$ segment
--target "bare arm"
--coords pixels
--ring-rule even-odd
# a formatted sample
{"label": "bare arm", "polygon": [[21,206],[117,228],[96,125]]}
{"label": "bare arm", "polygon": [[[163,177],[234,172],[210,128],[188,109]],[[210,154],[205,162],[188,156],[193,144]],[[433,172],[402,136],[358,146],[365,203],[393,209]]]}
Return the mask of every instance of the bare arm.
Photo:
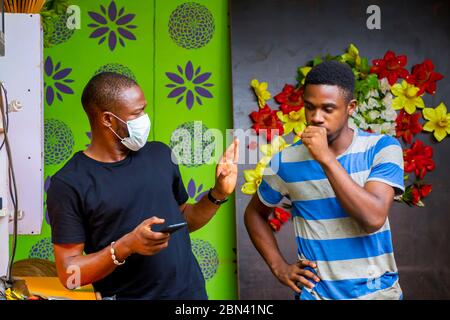
{"label": "bare arm", "polygon": [[260,201],[259,196],[255,194],[248,205],[244,215],[244,222],[252,242],[267,264],[272,272],[280,282],[289,287],[297,293],[301,292],[300,288],[295,284],[298,282],[310,288],[313,288],[313,284],[305,278],[310,278],[317,282],[321,280],[311,272],[303,268],[308,266],[314,268],[316,267],[315,263],[307,260],[300,261],[294,264],[289,265],[280,252],[276,239],[267,221],[268,217],[272,211],[272,208],[266,206]]}
{"label": "bare arm", "polygon": [[244,214],[244,222],[250,237],[253,243],[272,271],[277,265],[279,265],[286,262],[281,253],[278,246],[277,241],[271,228],[267,220],[273,209],[264,205],[260,200],[257,194],[255,194],[248,205]]}
{"label": "bare arm", "polygon": [[[109,246],[98,252],[86,255],[83,255],[84,247],[84,242],[77,244],[54,244],[55,257],[58,276],[62,284],[69,289],[74,289],[81,286],[92,283],[104,278],[113,272],[117,266],[113,263]],[[144,221],[131,232],[118,239],[114,245],[116,259],[122,261],[132,254],[136,253],[144,255],[152,255],[157,253],[168,246],[169,235],[167,234],[151,231],[151,225],[156,224],[161,224],[165,220],[154,217]]]}
{"label": "bare arm", "polygon": [[335,158],[326,163],[321,164],[335,193],[341,204],[348,214],[354,218],[363,228],[367,233],[371,233],[377,231],[384,225],[394,198],[394,191],[392,187],[382,182],[370,181],[362,187],[352,180],[348,174]]}
{"label": "bare arm", "polygon": [[371,233],[380,229],[384,224],[388,215],[390,207],[393,201],[394,191],[392,187],[384,183],[372,181],[367,183],[362,187],[355,183],[350,176],[336,159],[335,155],[331,151],[328,146],[326,133],[326,129],[321,127],[308,126],[301,135],[302,140],[314,159],[318,161],[322,167],[335,193],[341,204],[348,214],[354,218],[367,233]]}
{"label": "bare arm", "polygon": [[[231,145],[227,149],[221,158],[216,168],[215,185],[212,191],[212,195],[215,199],[222,200],[228,197],[235,189],[237,178],[237,162],[239,157],[238,152],[239,141],[236,138]],[[191,204],[184,204],[180,206],[180,210],[188,223],[189,231],[191,232],[201,228],[210,221],[217,211],[219,207],[211,202],[205,194],[200,201],[193,205]]]}

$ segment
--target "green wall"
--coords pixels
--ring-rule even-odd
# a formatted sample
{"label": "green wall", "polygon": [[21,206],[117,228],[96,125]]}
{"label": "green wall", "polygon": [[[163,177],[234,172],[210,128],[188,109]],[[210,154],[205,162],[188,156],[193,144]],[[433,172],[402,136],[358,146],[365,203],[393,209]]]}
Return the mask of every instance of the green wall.
{"label": "green wall", "polygon": [[[144,91],[149,104],[147,110],[152,121],[151,138],[171,145],[171,135],[177,127],[191,128],[190,122],[200,120],[205,127],[223,130],[232,127],[230,57],[230,47],[228,29],[228,0],[198,0],[194,2],[175,0],[139,0],[134,1],[116,0],[80,0],[71,2],[81,8],[81,29],[72,31],[65,28],[65,20],[55,21],[54,47],[44,49],[44,67],[45,168],[45,190],[49,186],[52,177],[76,151],[83,150],[90,143],[89,124],[80,103],[81,92],[88,80],[99,70],[109,70],[123,73],[135,78]],[[234,200],[230,199],[206,227],[191,234],[193,249],[207,281],[207,290],[210,299],[237,299]],[[179,166],[192,203],[214,184],[215,165],[186,163]],[[54,260],[49,227],[45,212],[42,233],[34,236],[19,236],[16,261],[30,257],[37,257]]]}

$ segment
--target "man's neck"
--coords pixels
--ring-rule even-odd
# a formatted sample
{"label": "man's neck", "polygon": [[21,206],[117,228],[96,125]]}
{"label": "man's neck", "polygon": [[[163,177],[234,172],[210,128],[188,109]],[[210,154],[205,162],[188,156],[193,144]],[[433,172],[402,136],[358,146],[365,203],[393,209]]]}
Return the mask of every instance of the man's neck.
{"label": "man's neck", "polygon": [[93,159],[102,162],[117,162],[122,160],[126,158],[130,150],[122,147],[119,143],[109,140],[96,139],[93,137],[90,145],[84,152],[84,154]]}
{"label": "man's neck", "polygon": [[339,136],[329,143],[329,147],[331,151],[335,154],[336,157],[344,153],[351,144],[353,140],[354,132],[351,128],[347,126],[347,127],[343,128]]}

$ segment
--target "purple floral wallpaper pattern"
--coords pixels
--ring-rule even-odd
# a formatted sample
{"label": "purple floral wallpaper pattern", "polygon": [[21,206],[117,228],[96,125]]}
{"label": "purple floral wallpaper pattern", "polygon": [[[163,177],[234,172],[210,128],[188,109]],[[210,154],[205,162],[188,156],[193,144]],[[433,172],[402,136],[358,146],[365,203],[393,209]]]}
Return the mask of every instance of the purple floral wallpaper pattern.
{"label": "purple floral wallpaper pattern", "polygon": [[62,102],[63,100],[62,94],[74,94],[74,91],[67,85],[75,81],[67,78],[73,70],[70,68],[61,68],[61,61],[55,64],[50,56],[48,56],[45,61],[44,65],[45,77],[44,87],[45,93],[45,98],[48,106],[52,105],[56,96],[58,100]]}
{"label": "purple floral wallpaper pattern", "polygon": [[100,12],[89,11],[88,14],[93,21],[94,22],[87,25],[95,30],[90,34],[90,38],[99,38],[98,44],[100,45],[108,39],[107,43],[110,51],[114,51],[118,43],[123,47],[125,47],[125,40],[136,40],[136,37],[132,30],[137,28],[137,26],[131,23],[134,19],[136,15],[132,13],[125,13],[125,7],[118,8],[115,1],[111,1],[107,9],[102,5],[100,5]]}
{"label": "purple floral wallpaper pattern", "polygon": [[207,82],[213,73],[209,72],[201,73],[201,66],[199,66],[195,69],[192,62],[188,61],[184,69],[178,65],[177,68],[177,72],[166,72],[166,76],[172,82],[166,85],[166,87],[171,89],[167,97],[170,98],[177,98],[176,103],[178,104],[185,99],[186,106],[190,111],[196,101],[201,106],[203,103],[202,98],[213,98],[212,93],[207,88],[214,86],[214,83]]}

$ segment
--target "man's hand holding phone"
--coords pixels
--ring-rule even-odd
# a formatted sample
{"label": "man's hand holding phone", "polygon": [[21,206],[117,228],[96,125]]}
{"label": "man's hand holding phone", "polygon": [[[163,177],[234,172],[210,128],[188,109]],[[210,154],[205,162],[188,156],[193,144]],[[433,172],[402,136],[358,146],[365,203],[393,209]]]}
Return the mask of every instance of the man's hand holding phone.
{"label": "man's hand holding phone", "polygon": [[143,255],[154,255],[168,246],[168,242],[170,238],[170,234],[168,233],[157,232],[152,230],[152,226],[157,225],[163,224],[166,220],[155,217],[153,217],[144,221],[139,225],[131,232],[127,235],[128,245],[132,253],[137,253]]}
{"label": "man's hand holding phone", "polygon": [[165,226],[161,229],[157,229],[153,231],[155,232],[158,232],[171,234],[185,227],[187,227],[187,222],[182,222],[180,223],[173,224],[171,225]]}

